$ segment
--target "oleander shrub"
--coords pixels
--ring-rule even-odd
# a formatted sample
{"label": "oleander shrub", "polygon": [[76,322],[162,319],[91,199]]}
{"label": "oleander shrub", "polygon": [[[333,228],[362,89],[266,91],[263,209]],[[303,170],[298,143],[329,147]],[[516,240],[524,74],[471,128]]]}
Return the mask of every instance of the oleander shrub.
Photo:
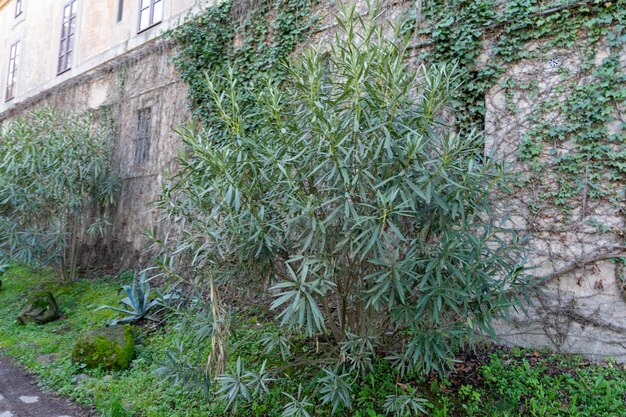
{"label": "oleander shrub", "polygon": [[[483,137],[477,132],[460,135],[444,119],[451,94],[462,85],[464,75],[451,65],[413,68],[408,58],[407,43],[384,27],[356,14],[352,7],[338,21],[340,30],[326,53],[312,47],[286,65],[288,80],[281,86],[269,80],[252,88],[241,86],[233,73],[223,78],[207,76],[207,85],[219,122],[203,128],[189,127],[180,131],[185,148],[179,159],[180,169],[161,192],[159,204],[183,231],[163,247],[171,254],[190,256],[196,281],[205,280],[213,298],[220,286],[235,282],[249,286],[268,287],[276,320],[288,333],[311,337],[330,337],[337,348],[336,367],[328,367],[319,375],[321,400],[335,411],[350,407],[351,376],[370,371],[373,358],[382,348],[399,371],[447,372],[457,347],[473,343],[479,334],[493,335],[493,320],[504,317],[532,291],[523,273],[523,253],[518,235],[500,226],[504,214],[496,210],[492,198],[505,190],[506,166],[483,152]],[[419,401],[408,398],[391,399],[388,405],[418,410]],[[247,372],[240,362],[232,380]],[[233,389],[253,390],[233,383]],[[177,263],[169,258],[168,269]],[[371,19],[379,13],[370,10]]]}
{"label": "oleander shrub", "polygon": [[0,130],[0,228],[0,252],[5,257],[29,265],[54,267],[63,281],[71,281],[76,277],[81,253],[81,243],[87,234],[103,234],[106,228],[106,207],[113,204],[118,182],[111,168],[111,143],[109,139],[110,129],[94,121],[90,115],[62,114],[50,108],[35,111],[23,118],[10,122]]}

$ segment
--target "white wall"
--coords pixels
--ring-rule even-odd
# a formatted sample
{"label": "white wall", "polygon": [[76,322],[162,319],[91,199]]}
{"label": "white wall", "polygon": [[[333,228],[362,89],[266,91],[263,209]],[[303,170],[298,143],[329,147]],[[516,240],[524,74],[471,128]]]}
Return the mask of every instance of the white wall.
{"label": "white wall", "polygon": [[[165,0],[163,19],[161,23],[138,34],[139,0],[123,0],[123,13],[121,22],[117,22],[118,0],[78,0],[76,35],[74,47],[72,69],[57,76],[57,68],[63,8],[69,0],[22,0],[24,11],[21,16],[15,18],[15,0],[0,1],[0,110],[0,114],[24,100],[128,52],[152,40],[176,25],[201,5],[214,2],[214,0]],[[6,87],[10,45],[17,40],[21,40],[21,55],[17,76],[17,93],[13,100],[5,102],[4,92]]]}

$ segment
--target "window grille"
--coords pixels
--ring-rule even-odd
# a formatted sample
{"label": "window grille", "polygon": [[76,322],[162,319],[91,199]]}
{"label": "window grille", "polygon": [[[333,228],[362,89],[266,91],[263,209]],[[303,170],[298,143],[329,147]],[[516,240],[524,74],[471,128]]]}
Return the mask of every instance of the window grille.
{"label": "window grille", "polygon": [[17,17],[21,15],[23,11],[23,1],[21,0],[16,0],[15,17]]}
{"label": "window grille", "polygon": [[137,130],[134,153],[134,164],[141,164],[147,162],[149,158],[152,121],[152,112],[150,106],[137,111]]}

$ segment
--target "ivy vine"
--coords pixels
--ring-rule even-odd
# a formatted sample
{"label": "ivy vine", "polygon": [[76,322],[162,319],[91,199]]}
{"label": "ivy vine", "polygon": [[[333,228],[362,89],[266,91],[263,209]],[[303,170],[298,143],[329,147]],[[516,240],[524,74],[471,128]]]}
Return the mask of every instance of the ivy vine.
{"label": "ivy vine", "polygon": [[[574,200],[603,198],[616,203],[623,202],[624,184],[626,177],[626,140],[623,110],[626,106],[626,74],[620,58],[626,44],[626,10],[620,2],[600,1],[556,1],[548,4],[540,0],[515,0],[503,3],[495,0],[430,0],[423,11],[424,25],[405,28],[426,40],[427,47],[421,55],[422,59],[432,62],[456,61],[467,74],[467,81],[463,89],[458,90],[454,102],[459,130],[483,129],[486,109],[485,95],[500,80],[510,113],[518,112],[512,96],[521,93],[535,99],[536,107],[527,119],[532,127],[526,131],[517,155],[536,172],[548,173],[552,181],[543,181],[541,198],[564,208],[570,208]],[[576,50],[582,59],[575,71],[559,67],[560,80],[554,97],[539,97],[538,80],[517,81],[509,77],[502,79],[509,66],[524,60],[544,61],[551,52],[560,49]],[[598,55],[601,48],[609,48],[606,56]],[[541,176],[528,175],[526,182]]]}
{"label": "ivy vine", "polygon": [[[198,15],[168,34],[177,41],[178,47],[173,60],[181,78],[188,85],[190,102],[194,113],[205,124],[210,124],[214,117],[206,81],[207,77],[211,78],[228,77],[230,70],[243,88],[270,79],[280,83],[285,77],[285,69],[279,64],[292,53],[297,45],[305,40],[316,21],[311,11],[311,0],[279,0],[272,2],[260,2],[252,7],[245,16],[237,16],[239,7],[230,0],[216,5],[208,8]],[[245,88],[241,91],[245,96]]]}
{"label": "ivy vine", "polygon": [[[461,131],[483,130],[486,110],[485,96],[499,82],[504,91],[509,112],[517,113],[514,95],[522,93],[536,100],[536,107],[527,119],[532,127],[526,130],[519,146],[518,157],[536,172],[549,173],[550,179],[543,188],[541,198],[567,209],[575,199],[607,199],[615,203],[623,199],[623,182],[626,177],[626,149],[623,110],[626,106],[626,76],[620,56],[626,43],[626,9],[617,2],[590,0],[584,1],[560,0],[550,3],[540,0],[514,0],[503,3],[497,0],[428,0],[423,11],[423,24],[417,27],[413,18],[403,24],[403,32],[412,32],[428,44],[419,58],[432,63],[455,61],[466,73],[467,81],[455,96],[452,104],[456,111],[456,123]],[[243,18],[235,16],[232,0],[205,9],[206,11],[170,33],[178,42],[179,47],[173,59],[180,76],[189,85],[189,95],[194,113],[206,124],[211,124],[214,112],[206,85],[206,77],[227,76],[228,70],[245,88],[269,79],[279,82],[284,79],[285,69],[278,64],[292,53],[297,45],[306,39],[315,22],[311,0],[281,0],[259,3]],[[509,67],[524,60],[543,61],[553,50],[576,49],[582,60],[576,71],[559,68],[560,82],[555,97],[541,98],[537,80],[520,81],[504,75]],[[609,54],[598,62],[599,49],[606,46]],[[545,115],[558,114],[558,124]],[[533,178],[529,174],[522,186]]]}

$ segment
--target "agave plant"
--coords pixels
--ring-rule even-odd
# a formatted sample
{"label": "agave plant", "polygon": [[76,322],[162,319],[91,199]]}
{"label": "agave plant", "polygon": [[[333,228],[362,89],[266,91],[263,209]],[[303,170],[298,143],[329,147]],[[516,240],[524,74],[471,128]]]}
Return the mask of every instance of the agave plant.
{"label": "agave plant", "polygon": [[96,311],[104,309],[109,309],[126,314],[125,318],[113,320],[110,324],[112,326],[119,324],[133,323],[142,319],[157,321],[156,315],[170,302],[180,298],[179,293],[170,293],[163,295],[158,292],[156,297],[151,297],[151,287],[144,271],[139,274],[135,274],[132,285],[124,285],[120,290],[127,295],[120,301],[121,307],[105,306],[99,307]]}

